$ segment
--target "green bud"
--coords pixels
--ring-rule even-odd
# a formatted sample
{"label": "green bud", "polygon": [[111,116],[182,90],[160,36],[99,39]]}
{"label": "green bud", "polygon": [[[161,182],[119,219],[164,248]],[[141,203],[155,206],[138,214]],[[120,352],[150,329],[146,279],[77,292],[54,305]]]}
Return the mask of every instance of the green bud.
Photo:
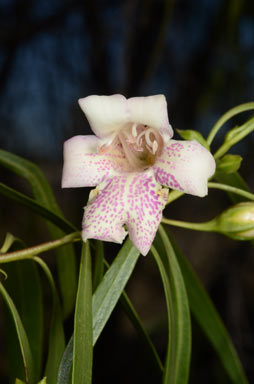
{"label": "green bud", "polygon": [[254,240],[254,202],[243,202],[231,207],[225,211],[215,219],[215,231],[222,233],[226,235],[231,238],[238,240]]}

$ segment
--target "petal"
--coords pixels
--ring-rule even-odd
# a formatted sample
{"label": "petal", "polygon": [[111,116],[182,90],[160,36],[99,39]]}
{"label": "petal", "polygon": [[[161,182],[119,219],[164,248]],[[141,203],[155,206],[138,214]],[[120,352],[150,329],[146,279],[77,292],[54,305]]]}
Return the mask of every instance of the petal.
{"label": "petal", "polygon": [[129,114],[127,101],[125,97],[119,94],[108,96],[102,96],[92,95],[85,98],[79,99],[79,103],[81,108],[85,114],[93,131],[97,136],[102,138],[107,137],[112,137],[118,131],[127,123],[129,122]]}
{"label": "petal", "polygon": [[101,154],[97,153],[98,149],[102,144],[102,141],[95,136],[89,135],[85,136],[75,136],[68,140],[64,144],[64,162],[62,178],[62,188],[75,187],[95,186],[99,183],[106,177],[115,174],[115,164],[113,158],[109,155]]}
{"label": "petal", "polygon": [[104,182],[93,191],[90,200],[85,208],[82,236],[84,240],[91,238],[121,243],[127,234],[123,227],[124,223],[128,230],[130,238],[139,251],[144,255],[148,253],[162,217],[162,212],[167,200],[167,190],[161,188],[161,187],[155,180],[152,171],[147,172],[131,173],[122,174]]}
{"label": "petal", "polygon": [[207,182],[210,177],[215,173],[215,160],[209,151],[196,141],[180,141],[170,140],[169,144],[165,146],[162,155],[157,160],[153,167],[155,174],[156,180],[160,183],[174,189],[202,197],[206,195],[208,191]]}
{"label": "petal", "polygon": [[166,100],[164,95],[153,95],[155,96],[141,97],[135,97],[128,99],[128,104],[130,112],[131,118],[131,122],[139,124],[146,124],[154,128],[158,129],[166,141],[167,142],[173,135],[173,131],[171,126],[168,121],[167,104]]}

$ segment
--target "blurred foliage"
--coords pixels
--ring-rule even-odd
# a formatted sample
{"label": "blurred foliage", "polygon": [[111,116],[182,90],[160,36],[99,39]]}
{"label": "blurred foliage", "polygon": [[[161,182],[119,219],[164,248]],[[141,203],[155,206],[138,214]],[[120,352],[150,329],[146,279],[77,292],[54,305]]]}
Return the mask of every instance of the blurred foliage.
{"label": "blurred foliage", "polygon": [[[63,141],[75,134],[89,134],[88,125],[76,102],[78,98],[93,94],[121,93],[130,96],[164,93],[167,98],[170,122],[179,130],[196,129],[206,137],[212,125],[222,113],[236,105],[254,99],[254,2],[249,0],[8,0],[1,0],[0,6],[0,143],[3,148],[43,163],[43,167],[66,214],[79,226],[81,219],[80,205],[85,205],[87,190],[59,192],[62,149]],[[199,256],[193,250],[193,234],[176,229],[173,233],[201,276],[230,332],[249,377],[254,377],[253,358],[254,353],[253,262],[253,249],[249,244],[241,247],[230,240],[213,235],[195,236],[195,243]],[[133,382],[133,372],[137,372],[137,382],[150,380],[156,382],[143,354],[140,342],[119,308],[114,314],[95,350],[95,382]],[[160,282],[151,265],[150,258],[138,263],[133,280],[129,287],[130,296],[140,309],[141,314],[162,354],[165,349],[165,316]],[[194,322],[191,374],[190,383],[228,383],[220,364]],[[3,233],[9,228],[22,237],[44,240],[47,236],[41,221],[35,221],[34,216],[16,205],[6,207],[6,200],[1,197],[0,206]],[[185,196],[180,204],[177,200],[170,208],[170,214],[204,220],[206,202],[197,202]],[[245,155],[242,170],[250,186],[254,186],[253,161],[253,135],[237,147],[239,155]],[[208,214],[222,210],[229,202],[218,192],[211,191],[214,203],[209,206]],[[27,193],[27,185],[1,168],[1,179]],[[6,361],[3,357],[0,366],[0,381],[5,384]],[[119,362],[119,350],[126,365],[132,364],[132,371]],[[72,326],[72,318],[64,324],[68,335]],[[107,244],[106,253],[114,255],[115,247]],[[4,347],[1,330],[0,355]],[[110,346],[110,353],[104,353],[107,342]],[[240,116],[232,121],[239,125]],[[50,262],[55,276],[55,264]],[[214,144],[221,138],[219,133]]]}
{"label": "blurred foliage", "polygon": [[164,93],[168,101],[170,119],[178,129],[197,129],[204,133],[208,132],[208,127],[224,110],[253,98],[254,34],[254,3],[247,0],[174,0],[95,0],[5,0],[0,3],[0,113],[1,127],[0,140],[4,148],[20,154],[49,160],[60,159],[63,139],[88,129],[76,102],[77,98],[92,94],[102,94],[121,93],[130,96]]}

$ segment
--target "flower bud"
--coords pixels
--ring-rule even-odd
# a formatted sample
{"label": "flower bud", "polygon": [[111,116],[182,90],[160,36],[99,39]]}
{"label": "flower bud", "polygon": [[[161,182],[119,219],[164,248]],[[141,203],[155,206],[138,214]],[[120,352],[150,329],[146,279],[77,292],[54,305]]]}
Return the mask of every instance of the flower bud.
{"label": "flower bud", "polygon": [[216,231],[224,234],[234,239],[239,240],[254,240],[254,202],[243,202],[231,207],[225,211],[215,219],[216,223]]}

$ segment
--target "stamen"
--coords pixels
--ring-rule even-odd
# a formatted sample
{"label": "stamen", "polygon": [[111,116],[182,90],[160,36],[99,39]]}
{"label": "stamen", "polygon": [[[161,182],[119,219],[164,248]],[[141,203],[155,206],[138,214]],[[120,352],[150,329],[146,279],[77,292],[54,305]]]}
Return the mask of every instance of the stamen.
{"label": "stamen", "polygon": [[156,140],[154,140],[152,146],[152,153],[155,154],[158,148],[158,144]]}
{"label": "stamen", "polygon": [[137,130],[136,127],[137,129],[137,125],[135,122],[132,127],[132,135],[133,137],[137,137]]}
{"label": "stamen", "polygon": [[145,132],[145,138],[147,143],[151,148],[153,145],[153,143],[150,139],[150,133],[153,133],[150,131],[152,131],[151,127],[149,130],[148,128]]}
{"label": "stamen", "polygon": [[[115,156],[116,153],[120,153],[125,159],[125,163],[121,160],[121,164],[119,164],[123,169],[129,172],[136,171],[142,171],[148,168],[154,164],[157,158],[161,154],[163,146],[163,141],[161,136],[159,132],[155,129],[143,124],[132,123],[124,129],[119,132],[116,139],[116,144],[121,147],[114,149],[114,153],[111,153]],[[102,147],[102,151],[105,151],[106,148]],[[114,146],[111,143],[111,149]]]}
{"label": "stamen", "polygon": [[137,137],[136,142],[138,146],[141,146],[141,141],[142,135],[143,137],[146,133],[146,131],[142,131]]}

